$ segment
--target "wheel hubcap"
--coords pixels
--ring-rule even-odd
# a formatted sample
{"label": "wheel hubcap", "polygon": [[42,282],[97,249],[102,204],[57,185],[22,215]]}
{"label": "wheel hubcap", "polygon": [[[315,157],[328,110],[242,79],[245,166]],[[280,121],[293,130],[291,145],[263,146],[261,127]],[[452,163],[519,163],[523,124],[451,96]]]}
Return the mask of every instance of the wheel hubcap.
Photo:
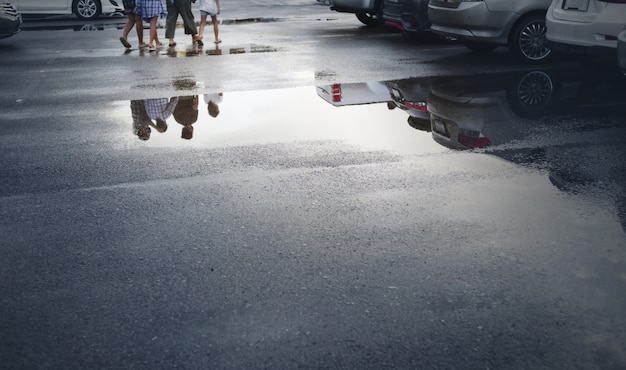
{"label": "wheel hubcap", "polygon": [[77,4],[77,9],[78,13],[82,15],[84,17],[91,17],[95,15],[97,10],[97,8],[95,2],[90,0],[80,0]]}
{"label": "wheel hubcap", "polygon": [[541,22],[533,22],[526,26],[521,34],[519,44],[521,52],[529,59],[534,60],[540,60],[548,56],[551,51],[546,44],[546,36],[545,38],[546,30],[545,23]]}

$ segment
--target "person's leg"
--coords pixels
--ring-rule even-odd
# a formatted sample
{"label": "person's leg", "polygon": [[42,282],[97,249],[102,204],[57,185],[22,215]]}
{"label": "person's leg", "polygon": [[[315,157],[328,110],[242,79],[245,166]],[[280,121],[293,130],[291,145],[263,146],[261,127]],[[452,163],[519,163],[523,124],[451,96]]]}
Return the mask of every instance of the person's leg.
{"label": "person's leg", "polygon": [[218,22],[217,17],[216,15],[212,16],[211,17],[213,25],[214,34],[215,38],[215,41],[214,41],[216,44],[221,42],[221,40],[219,38]]}
{"label": "person's leg", "polygon": [[174,47],[175,43],[174,38],[175,34],[176,24],[179,14],[179,10],[176,6],[176,3],[172,4],[167,3],[167,11],[168,13],[166,19],[166,28],[165,37],[169,39],[169,45]]}
{"label": "person's leg", "polygon": [[131,47],[130,43],[127,40],[128,35],[133,27],[135,23],[134,20],[134,14],[130,10],[127,14],[128,19],[123,29],[123,33],[121,37],[120,36],[120,40],[124,47],[129,48]]}
{"label": "person's leg", "polygon": [[200,25],[197,38],[201,40],[203,39],[203,35],[206,24],[207,18],[207,14],[203,12],[202,13],[201,18]]}
{"label": "person's leg", "polygon": [[146,45],[144,41],[144,34],[143,21],[140,15],[134,14],[134,21],[136,26],[136,30],[139,44],[139,48],[147,46]]}
{"label": "person's leg", "polygon": [[183,20],[184,26],[185,34],[191,35],[192,39],[192,43],[196,41],[196,35],[199,33],[195,24],[194,16],[192,11],[191,0],[174,0],[178,7],[181,16]]}
{"label": "person's leg", "polygon": [[150,19],[150,39],[149,46],[150,48],[154,48],[158,45],[155,44],[158,43],[158,40],[156,28],[158,18],[159,17],[155,16]]}

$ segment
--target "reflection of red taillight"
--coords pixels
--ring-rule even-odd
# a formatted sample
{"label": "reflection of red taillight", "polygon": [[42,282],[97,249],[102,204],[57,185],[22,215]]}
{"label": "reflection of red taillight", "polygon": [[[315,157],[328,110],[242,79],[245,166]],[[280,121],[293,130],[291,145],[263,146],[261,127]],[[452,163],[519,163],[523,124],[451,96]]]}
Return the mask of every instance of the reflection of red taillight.
{"label": "reflection of red taillight", "polygon": [[458,135],[458,142],[463,145],[469,148],[482,148],[488,146],[490,143],[489,139],[482,134],[482,133],[478,131],[470,130],[460,129]]}
{"label": "reflection of red taillight", "polygon": [[341,102],[342,98],[341,93],[341,85],[339,84],[333,84],[332,87],[332,101],[335,102]]}
{"label": "reflection of red taillight", "polygon": [[426,102],[405,102],[404,105],[409,108],[424,112],[427,112],[427,106]]}

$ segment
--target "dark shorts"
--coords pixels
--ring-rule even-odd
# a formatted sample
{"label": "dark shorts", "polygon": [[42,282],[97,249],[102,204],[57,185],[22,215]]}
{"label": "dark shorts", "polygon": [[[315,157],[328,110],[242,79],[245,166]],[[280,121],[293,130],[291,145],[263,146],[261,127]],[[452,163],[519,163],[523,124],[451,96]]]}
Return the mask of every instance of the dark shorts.
{"label": "dark shorts", "polygon": [[123,5],[124,9],[134,9],[136,5],[135,2],[135,0],[122,0]]}

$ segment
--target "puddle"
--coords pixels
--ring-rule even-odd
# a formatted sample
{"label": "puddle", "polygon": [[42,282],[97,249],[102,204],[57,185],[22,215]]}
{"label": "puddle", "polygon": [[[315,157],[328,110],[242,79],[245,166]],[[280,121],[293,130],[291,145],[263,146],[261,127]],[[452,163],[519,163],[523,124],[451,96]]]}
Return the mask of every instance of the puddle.
{"label": "puddle", "polygon": [[[443,152],[448,150],[433,141],[427,130],[417,130],[408,124],[409,114],[395,106],[384,92],[380,83],[345,84],[346,88],[343,92],[348,102],[327,102],[322,86],[256,91],[234,92],[217,92],[193,95],[184,92],[177,96],[152,99],[117,102],[120,114],[124,111],[128,125],[128,135],[134,135],[138,144],[155,147],[195,146],[205,148],[231,146],[254,145],[302,141],[337,141],[371,150],[384,150],[396,153],[415,154]],[[175,83],[177,91],[191,90],[201,85],[188,79]],[[158,126],[155,118],[150,120],[148,116],[165,118],[167,129],[163,132],[163,123]]]}

